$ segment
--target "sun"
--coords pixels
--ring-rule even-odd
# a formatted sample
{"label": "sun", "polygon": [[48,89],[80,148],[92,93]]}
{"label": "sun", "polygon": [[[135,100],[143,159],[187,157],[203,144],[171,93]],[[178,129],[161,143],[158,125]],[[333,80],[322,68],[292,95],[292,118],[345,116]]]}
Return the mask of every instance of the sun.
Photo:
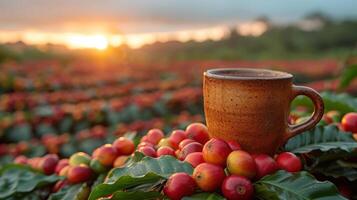
{"label": "sun", "polygon": [[103,50],[107,48],[109,43],[107,37],[103,35],[71,35],[69,36],[68,37],[68,46],[71,48],[94,48],[99,50]]}
{"label": "sun", "polygon": [[107,48],[108,46],[108,41],[106,37],[104,36],[103,36],[97,35],[99,36],[94,36],[91,41],[90,43],[91,43],[93,47],[99,50],[103,50]]}

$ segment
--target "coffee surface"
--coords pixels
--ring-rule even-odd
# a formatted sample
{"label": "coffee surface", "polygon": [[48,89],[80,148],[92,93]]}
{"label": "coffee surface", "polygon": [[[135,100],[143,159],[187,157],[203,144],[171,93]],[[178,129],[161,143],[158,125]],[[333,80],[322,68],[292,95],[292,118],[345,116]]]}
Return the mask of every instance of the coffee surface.
{"label": "coffee surface", "polygon": [[250,69],[238,68],[236,69],[222,69],[208,70],[207,73],[208,76],[212,76],[216,78],[231,79],[270,79],[291,78],[292,76],[293,75],[283,72],[276,71],[270,70],[264,70]]}

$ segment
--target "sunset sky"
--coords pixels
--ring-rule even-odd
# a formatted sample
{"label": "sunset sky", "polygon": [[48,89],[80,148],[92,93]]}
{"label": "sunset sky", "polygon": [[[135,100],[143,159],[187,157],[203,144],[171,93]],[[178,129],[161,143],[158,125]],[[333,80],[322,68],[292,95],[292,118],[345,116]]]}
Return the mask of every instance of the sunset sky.
{"label": "sunset sky", "polygon": [[218,40],[226,34],[228,26],[237,26],[238,30],[244,34],[258,35],[264,32],[265,28],[263,24],[251,23],[254,19],[263,15],[268,17],[275,23],[287,23],[296,21],[305,15],[314,11],[320,11],[338,19],[349,18],[357,18],[357,0],[272,0],[268,1],[256,0],[184,0],[177,1],[169,0],[130,0],[126,1],[120,0],[76,0],[72,1],[56,0],[0,0],[0,42],[12,42],[20,40],[32,44],[43,44],[48,43],[63,44],[70,48],[91,48],[104,49],[109,45],[118,46],[124,42],[135,48],[156,41],[178,40],[185,41],[192,39],[200,41],[208,39]]}

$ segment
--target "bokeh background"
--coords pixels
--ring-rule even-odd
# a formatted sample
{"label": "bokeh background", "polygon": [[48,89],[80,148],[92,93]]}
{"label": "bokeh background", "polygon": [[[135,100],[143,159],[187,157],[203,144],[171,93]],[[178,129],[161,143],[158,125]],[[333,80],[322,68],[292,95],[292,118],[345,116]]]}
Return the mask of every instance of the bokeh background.
{"label": "bokeh background", "polygon": [[0,148],[1,159],[4,163],[20,153],[31,157],[42,155],[46,152],[57,153],[64,158],[78,151],[91,152],[97,147],[129,131],[145,132],[149,128],[156,127],[169,131],[176,127],[184,127],[192,121],[203,121],[201,74],[206,68],[227,67],[253,67],[283,70],[294,74],[296,83],[312,87],[319,91],[343,91],[355,95],[357,91],[357,83],[353,79],[357,74],[357,2],[353,0],[291,0],[287,1],[273,0],[269,1],[249,0],[224,1],[188,0],[175,1],[171,0],[141,1],[83,0],[69,1],[49,0],[1,0],[0,5]]}

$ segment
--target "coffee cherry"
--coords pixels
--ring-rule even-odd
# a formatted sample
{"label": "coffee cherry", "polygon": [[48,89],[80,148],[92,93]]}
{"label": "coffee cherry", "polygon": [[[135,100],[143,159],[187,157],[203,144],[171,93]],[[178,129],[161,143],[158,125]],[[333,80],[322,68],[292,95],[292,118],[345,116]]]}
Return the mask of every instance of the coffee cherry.
{"label": "coffee cherry", "polygon": [[182,149],[187,145],[191,143],[196,142],[195,140],[191,139],[186,139],[182,140],[179,144],[179,149],[181,150]]}
{"label": "coffee cherry", "polygon": [[202,144],[201,144],[197,142],[192,142],[194,143],[191,143],[187,145],[181,150],[179,154],[178,159],[183,160],[187,157],[186,156],[194,152],[201,152],[203,147]]}
{"label": "coffee cherry", "polygon": [[189,175],[185,173],[181,172],[180,173],[176,173],[170,176],[163,189],[164,194],[170,198],[172,200],[179,200],[183,197],[186,196],[190,196],[194,193],[196,185],[196,184],[193,178]]}
{"label": "coffee cherry", "polygon": [[170,147],[164,146],[166,147],[160,147],[157,151],[157,157],[159,157],[165,155],[170,155],[175,157],[175,153],[174,149],[173,149]]}
{"label": "coffee cherry", "polygon": [[219,165],[225,167],[226,163],[226,160],[228,156],[231,152],[232,151],[228,144],[223,140],[214,138],[212,138],[203,146],[203,150],[202,151],[204,160],[209,163]]}
{"label": "coffee cherry", "polygon": [[59,160],[58,156],[55,154],[49,154],[40,159],[39,166],[40,170],[47,175],[53,174],[55,171],[55,169]]}
{"label": "coffee cherry", "polygon": [[220,166],[208,163],[201,163],[195,168],[193,173],[193,177],[195,180],[200,189],[207,192],[212,192],[219,188],[220,188],[221,185],[225,177],[224,169]]}
{"label": "coffee cherry", "polygon": [[118,155],[115,148],[110,144],[107,144],[98,148],[94,151],[92,156],[93,158],[98,160],[102,165],[107,166],[112,166],[114,162]]}
{"label": "coffee cherry", "polygon": [[105,166],[99,162],[100,161],[96,159],[92,159],[90,163],[90,167],[94,172],[99,174],[108,171],[108,167],[106,166]]}
{"label": "coffee cherry", "polygon": [[185,160],[183,161],[190,163],[194,168],[200,164],[205,162],[203,156],[202,152],[195,152],[193,153],[192,153],[186,156]]}
{"label": "coffee cherry", "polygon": [[259,179],[269,174],[271,174],[278,170],[278,166],[276,162],[273,158],[268,155],[264,154],[260,154],[258,155],[253,155],[254,160],[256,164],[257,170],[256,178]]}
{"label": "coffee cherry", "polygon": [[347,113],[342,119],[341,124],[343,129],[346,131],[354,133],[357,133],[357,113]]}
{"label": "coffee cherry", "polygon": [[185,131],[181,130],[174,130],[171,134],[169,138],[168,138],[170,145],[171,146],[176,149],[180,148],[179,147],[180,142],[185,139],[186,139],[186,135]]}
{"label": "coffee cherry", "polygon": [[55,173],[58,174],[59,174],[59,173],[64,167],[69,165],[69,159],[63,159],[59,160],[59,161],[55,169]]}
{"label": "coffee cherry", "polygon": [[113,144],[113,148],[115,148],[117,152],[118,155],[128,155],[132,154],[135,150],[135,146],[133,142],[130,140],[124,137],[119,137],[121,138],[116,139]]}
{"label": "coffee cherry", "polygon": [[80,166],[70,166],[69,170],[68,171],[67,177],[69,182],[73,184],[87,181],[91,179],[92,173],[91,169],[86,165],[82,164],[78,165]]}
{"label": "coffee cherry", "polygon": [[253,186],[250,180],[242,176],[232,175],[230,176],[225,178],[223,182],[222,187],[221,189],[224,196],[226,198],[229,200],[251,200],[253,196],[254,190]]}
{"label": "coffee cherry", "polygon": [[231,152],[227,158],[227,166],[228,170],[231,174],[243,176],[249,179],[253,179],[255,177],[256,173],[256,166],[255,162],[253,158],[250,154],[246,152],[241,150],[239,150]]}
{"label": "coffee cherry", "polygon": [[81,164],[89,165],[91,158],[89,155],[83,152],[79,152],[74,154],[69,158],[69,164],[72,166],[77,166]]}
{"label": "coffee cherry", "polygon": [[209,136],[207,127],[203,124],[199,123],[192,123],[187,127],[185,133],[186,131],[186,137],[190,139],[192,139],[202,144],[203,145],[209,140]]}
{"label": "coffee cherry", "polygon": [[297,172],[301,170],[302,168],[302,164],[300,159],[294,154],[290,152],[283,152],[277,156],[276,161],[278,165],[279,168],[285,170],[289,172]]}
{"label": "coffee cherry", "polygon": [[159,143],[160,140],[164,137],[164,133],[159,129],[152,129],[148,131],[147,136],[147,141],[155,145]]}
{"label": "coffee cherry", "polygon": [[146,146],[142,146],[144,147],[141,147],[137,150],[147,156],[154,157],[158,156],[157,155],[155,149],[152,147]]}

